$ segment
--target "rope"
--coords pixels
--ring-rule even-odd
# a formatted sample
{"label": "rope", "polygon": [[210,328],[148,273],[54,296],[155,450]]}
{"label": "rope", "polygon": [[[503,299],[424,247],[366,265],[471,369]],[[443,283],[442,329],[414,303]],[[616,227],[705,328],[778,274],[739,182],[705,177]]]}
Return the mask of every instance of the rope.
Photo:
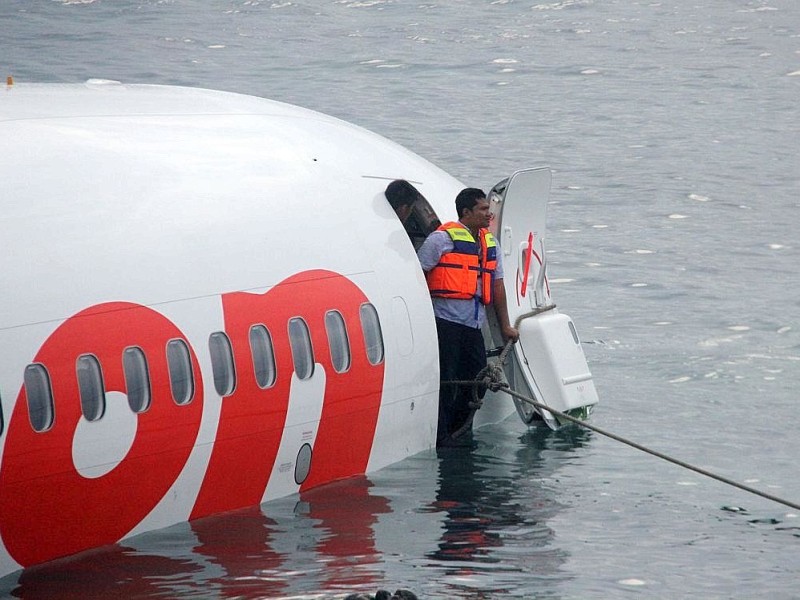
{"label": "rope", "polygon": [[478,373],[473,381],[455,381],[441,382],[457,385],[469,385],[473,387],[472,394],[473,398],[469,405],[471,409],[463,425],[449,436],[453,440],[457,439],[472,428],[472,424],[477,410],[481,408],[483,403],[481,393],[489,389],[496,392],[503,384],[503,373],[502,366],[514,342],[513,340],[508,340],[498,357],[497,361],[486,366]]}
{"label": "rope", "polygon": [[[488,389],[495,392],[503,385],[503,373],[502,366],[514,343],[514,340],[508,340],[500,354],[497,361],[486,366],[478,373],[473,381],[446,381],[441,384],[466,385],[473,386],[472,400],[469,404],[470,412],[461,427],[450,435],[450,440],[455,440],[471,429],[476,412],[481,408],[483,403],[481,395]],[[555,309],[557,305],[553,304],[538,306],[531,311],[518,316],[513,326],[518,329],[522,321],[530,317]]]}
{"label": "rope", "polygon": [[[559,411],[511,389],[503,379],[502,365],[514,342],[509,340],[501,352],[497,361],[481,370],[473,381],[445,381],[441,384],[473,386],[473,400],[470,404],[471,411],[463,425],[451,435],[452,440],[458,438],[471,428],[476,411],[482,406],[481,391],[488,389],[494,392],[502,391],[541,410],[546,411],[558,417],[661,459],[728,485],[800,511],[800,505],[746,485],[652,449],[602,429],[570,415]],[[518,329],[521,322],[525,319],[556,308],[555,304],[536,307],[533,311],[521,315],[515,320],[514,327]]]}
{"label": "rope", "polygon": [[[502,391],[537,408],[548,411],[560,418],[596,432],[597,433],[662,459],[720,482],[789,507],[800,511],[800,504],[789,501],[746,485],[662,453],[602,429],[598,427],[547,406],[509,388],[507,383],[500,383],[494,391]],[[471,381],[448,381],[447,383],[461,385],[473,385],[476,389],[481,382]],[[470,424],[474,415],[474,411],[469,420]]]}

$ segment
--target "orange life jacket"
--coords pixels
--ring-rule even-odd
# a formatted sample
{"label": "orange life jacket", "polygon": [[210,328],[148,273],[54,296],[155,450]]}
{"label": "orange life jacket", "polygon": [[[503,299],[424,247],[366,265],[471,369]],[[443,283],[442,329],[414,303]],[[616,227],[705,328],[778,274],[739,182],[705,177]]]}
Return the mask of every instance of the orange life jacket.
{"label": "orange life jacket", "polygon": [[467,299],[475,297],[480,280],[481,300],[484,305],[492,302],[492,282],[497,263],[497,245],[494,237],[488,229],[482,228],[479,232],[479,243],[475,241],[470,231],[459,222],[449,222],[439,226],[438,231],[447,231],[454,245],[453,250],[442,255],[436,266],[427,273],[426,278],[431,296],[456,299]]}

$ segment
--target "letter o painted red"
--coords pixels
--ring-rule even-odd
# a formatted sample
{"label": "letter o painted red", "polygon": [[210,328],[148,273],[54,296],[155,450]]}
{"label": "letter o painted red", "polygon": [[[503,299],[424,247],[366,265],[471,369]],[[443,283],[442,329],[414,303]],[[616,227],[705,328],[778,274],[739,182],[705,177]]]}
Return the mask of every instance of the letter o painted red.
{"label": "letter o painted red", "polygon": [[[191,403],[179,406],[172,400],[165,349],[168,339],[185,338],[174,324],[156,311],[137,304],[116,302],[97,305],[75,314],[58,327],[41,347],[33,361],[44,364],[50,373],[54,400],[54,423],[48,431],[36,433],[29,423],[25,387],[20,391],[10,419],[0,475],[0,534],[10,555],[24,567],[120,540],[134,528],[156,505],[176,480],[187,460],[197,437],[203,406],[201,373],[193,350],[191,354],[196,392]],[[132,344],[142,348],[147,358],[152,388],[152,400],[148,410],[137,415],[136,436],[127,454],[111,471],[97,478],[86,478],[76,470],[72,456],[73,437],[82,416],[75,369],[76,358],[90,352],[101,362],[106,391],[125,392],[122,358],[123,350]]]}

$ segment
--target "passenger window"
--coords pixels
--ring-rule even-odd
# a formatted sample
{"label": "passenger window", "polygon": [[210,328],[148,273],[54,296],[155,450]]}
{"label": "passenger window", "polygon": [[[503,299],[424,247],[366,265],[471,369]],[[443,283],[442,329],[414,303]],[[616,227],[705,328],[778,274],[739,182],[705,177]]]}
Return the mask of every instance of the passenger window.
{"label": "passenger window", "polygon": [[384,346],[379,318],[375,307],[369,303],[361,304],[360,311],[360,316],[368,360],[373,365],[378,365],[384,360]]}
{"label": "passenger window", "polygon": [[100,364],[95,356],[88,354],[77,357],[76,368],[82,413],[85,419],[90,422],[99,420],[105,412],[105,392]]}
{"label": "passenger window", "polygon": [[273,345],[270,333],[265,326],[259,324],[251,327],[249,333],[249,339],[256,381],[258,386],[262,389],[268,388],[275,384],[276,376],[276,371]]}
{"label": "passenger window", "polygon": [[32,427],[36,432],[43,432],[50,428],[54,421],[54,408],[52,390],[49,375],[43,364],[35,363],[27,366],[24,372],[24,384],[26,392],[29,419]]}
{"label": "passenger window", "polygon": [[149,408],[151,399],[151,393],[149,373],[146,357],[142,349],[138,347],[129,347],[124,350],[123,355],[123,366],[127,397],[129,406],[134,413],[141,413],[145,411]]}
{"label": "passenger window", "polygon": [[350,352],[349,341],[344,320],[342,316],[338,311],[333,310],[327,312],[325,316],[325,323],[332,363],[334,370],[338,373],[345,373],[350,367],[351,357]]}
{"label": "passenger window", "polygon": [[302,318],[296,317],[289,320],[289,335],[295,373],[299,379],[304,380],[312,377],[314,369],[314,359],[312,346],[309,331],[306,323]]}
{"label": "passenger window", "polygon": [[172,395],[176,404],[181,405],[187,404],[192,400],[194,392],[194,387],[191,358],[187,345],[182,339],[173,339],[168,342],[167,347],[167,356],[169,375]]}
{"label": "passenger window", "polygon": [[220,396],[227,396],[231,394],[235,387],[235,371],[233,354],[230,340],[224,332],[215,332],[210,335],[209,344],[212,367],[215,389]]}

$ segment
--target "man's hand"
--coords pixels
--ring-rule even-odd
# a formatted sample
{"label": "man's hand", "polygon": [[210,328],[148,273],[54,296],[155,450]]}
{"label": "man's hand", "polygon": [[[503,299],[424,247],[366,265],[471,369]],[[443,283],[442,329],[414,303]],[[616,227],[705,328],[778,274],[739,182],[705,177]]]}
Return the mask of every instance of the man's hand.
{"label": "man's hand", "polygon": [[507,325],[502,328],[502,334],[505,341],[511,340],[515,342],[519,339],[519,331],[510,325]]}
{"label": "man's hand", "polygon": [[498,320],[504,340],[513,340],[515,343],[519,338],[519,333],[516,328],[510,325],[507,306],[505,289],[503,279],[496,279],[493,283],[493,304]]}

